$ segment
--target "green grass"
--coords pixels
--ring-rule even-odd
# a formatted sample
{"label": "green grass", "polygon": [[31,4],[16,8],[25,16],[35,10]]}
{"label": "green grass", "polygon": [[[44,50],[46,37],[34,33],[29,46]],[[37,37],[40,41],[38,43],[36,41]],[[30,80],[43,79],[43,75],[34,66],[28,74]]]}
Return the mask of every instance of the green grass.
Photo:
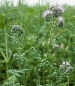
{"label": "green grass", "polygon": [[[64,26],[62,27],[58,27],[57,24],[57,20],[56,18],[55,23],[50,22],[46,22],[42,15],[43,13],[47,8],[47,6],[41,6],[38,4],[32,7],[30,7],[27,5],[20,3],[15,7],[12,5],[9,6],[8,3],[7,4],[1,5],[0,8],[0,50],[0,86],[75,86],[75,69],[74,71],[75,63],[75,59],[74,61],[75,53],[75,11],[75,7],[73,7],[65,5],[65,11],[63,14],[64,22]],[[62,61],[69,61],[73,68],[73,71],[69,72],[70,73],[61,72],[59,71],[59,67],[62,63]],[[11,33],[12,25],[16,25],[16,24],[21,26],[24,30],[24,34],[18,36],[17,33]],[[57,44],[61,47],[59,48],[53,49],[53,45],[55,44]]]}

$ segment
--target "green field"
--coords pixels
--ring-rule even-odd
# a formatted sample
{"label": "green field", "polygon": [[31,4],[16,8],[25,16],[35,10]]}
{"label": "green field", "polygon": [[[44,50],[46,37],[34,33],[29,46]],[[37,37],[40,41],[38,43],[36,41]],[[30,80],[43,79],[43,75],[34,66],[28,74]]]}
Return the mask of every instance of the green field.
{"label": "green field", "polygon": [[[9,2],[5,1],[5,3],[0,5],[0,86],[75,86],[75,7],[73,6],[64,5],[64,12],[62,15],[62,16],[64,20],[63,25],[59,25],[58,27],[58,17],[52,14],[46,20],[43,16],[43,14],[48,8],[49,10],[50,5],[48,4],[44,5],[36,4],[35,6],[31,6],[31,7],[26,4],[24,4],[21,2],[19,2],[17,6],[13,6],[13,3],[9,5]],[[61,66],[64,61],[64,69],[60,70],[60,64]],[[72,67],[72,70],[70,70],[66,71],[68,66],[68,68]],[[67,65],[66,62],[69,62],[69,65]],[[53,8],[52,12],[54,10]],[[18,29],[13,29],[16,28]]]}

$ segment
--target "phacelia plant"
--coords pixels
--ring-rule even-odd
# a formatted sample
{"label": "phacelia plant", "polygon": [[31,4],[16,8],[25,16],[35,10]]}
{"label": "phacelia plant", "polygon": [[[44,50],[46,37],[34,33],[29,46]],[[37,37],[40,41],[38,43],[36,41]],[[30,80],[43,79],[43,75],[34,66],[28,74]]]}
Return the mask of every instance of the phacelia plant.
{"label": "phacelia plant", "polygon": [[12,27],[11,32],[14,33],[18,33],[18,35],[20,35],[24,33],[24,30],[18,25],[12,25]]}
{"label": "phacelia plant", "polygon": [[49,9],[47,9],[43,14],[43,18],[44,16],[45,20],[49,22],[52,18],[55,19],[53,18],[58,18],[58,26],[62,27],[64,22],[64,20],[62,16],[63,12],[64,14],[64,10],[63,6],[56,4],[55,5],[51,5]]}

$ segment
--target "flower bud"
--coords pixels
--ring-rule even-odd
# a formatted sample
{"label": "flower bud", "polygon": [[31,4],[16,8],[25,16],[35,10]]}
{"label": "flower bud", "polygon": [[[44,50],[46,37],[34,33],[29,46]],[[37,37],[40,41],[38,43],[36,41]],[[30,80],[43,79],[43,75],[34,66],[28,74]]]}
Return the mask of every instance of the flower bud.
{"label": "flower bud", "polygon": [[72,67],[69,63],[70,62],[63,62],[61,66],[60,64],[60,69],[59,67],[60,71],[65,72],[63,71],[68,72],[69,72],[74,69]]}
{"label": "flower bud", "polygon": [[12,27],[11,32],[14,33],[18,33],[18,35],[20,35],[24,33],[24,30],[18,25],[12,25]]}
{"label": "flower bud", "polygon": [[64,22],[63,18],[62,17],[58,17],[58,26],[62,27]]}

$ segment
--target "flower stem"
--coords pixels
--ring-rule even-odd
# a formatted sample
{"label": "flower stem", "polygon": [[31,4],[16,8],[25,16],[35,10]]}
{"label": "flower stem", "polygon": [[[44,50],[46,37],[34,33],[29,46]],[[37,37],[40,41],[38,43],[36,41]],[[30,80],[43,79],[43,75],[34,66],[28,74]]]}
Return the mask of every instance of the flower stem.
{"label": "flower stem", "polygon": [[6,25],[4,29],[5,29],[5,40],[6,52],[6,77],[8,80],[8,61],[9,63],[8,54],[8,41],[6,33],[7,33],[6,30]]}
{"label": "flower stem", "polygon": [[9,76],[8,71],[8,63],[6,63],[6,78],[8,79]]}

